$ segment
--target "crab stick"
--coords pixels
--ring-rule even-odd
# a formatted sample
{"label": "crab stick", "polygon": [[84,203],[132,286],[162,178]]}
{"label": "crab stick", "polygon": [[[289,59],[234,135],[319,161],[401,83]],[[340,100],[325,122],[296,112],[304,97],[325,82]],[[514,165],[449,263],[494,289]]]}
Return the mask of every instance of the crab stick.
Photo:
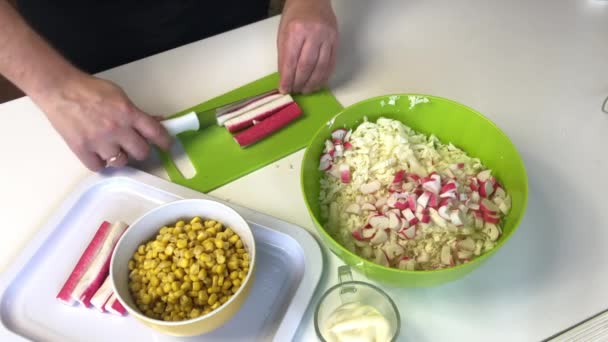
{"label": "crab stick", "polygon": [[259,141],[277,131],[296,119],[303,113],[297,104],[293,102],[278,112],[267,118],[258,124],[247,129],[235,135],[234,138],[241,147],[247,147]]}

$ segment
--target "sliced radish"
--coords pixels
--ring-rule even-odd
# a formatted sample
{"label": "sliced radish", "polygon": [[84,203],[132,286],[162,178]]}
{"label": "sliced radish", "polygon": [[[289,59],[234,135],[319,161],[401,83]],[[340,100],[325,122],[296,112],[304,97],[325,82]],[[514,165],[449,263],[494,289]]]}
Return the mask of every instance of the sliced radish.
{"label": "sliced radish", "polygon": [[118,222],[111,224],[107,222],[103,222],[80,258],[75,267],[56,298],[68,305],[73,305],[78,302],[81,303],[87,307],[91,306],[90,300],[102,284],[108,274],[110,261],[113,250],[117,242],[128,226],[122,222]]}
{"label": "sliced radish", "polygon": [[489,180],[491,176],[491,171],[492,170],[488,169],[478,173],[476,178],[480,181],[483,182],[485,182]]}
{"label": "sliced radish", "polygon": [[342,144],[344,148],[344,150],[349,150],[353,148],[352,144],[350,142],[346,141]]}
{"label": "sliced radish", "polygon": [[338,128],[331,133],[332,138],[334,141],[338,141],[343,142],[345,137],[348,132],[345,128]]}
{"label": "sliced radish", "polygon": [[440,177],[437,175],[433,175],[430,180],[427,181],[422,184],[422,188],[425,190],[434,194],[438,194],[441,189],[441,184]]}
{"label": "sliced radish", "polygon": [[466,166],[465,165],[464,163],[455,163],[457,164],[452,164],[450,165],[450,169],[455,171],[456,170],[462,169]]}
{"label": "sliced radish", "polygon": [[324,153],[331,153],[335,150],[334,145],[330,140],[325,140],[325,144]]}
{"label": "sliced radish", "polygon": [[115,293],[112,293],[111,297],[108,300],[104,306],[104,310],[112,314],[119,316],[124,316],[127,312],[125,308],[122,305],[117,298]]}
{"label": "sliced radish", "polygon": [[463,224],[464,219],[461,211],[456,209],[457,210],[452,210],[450,213],[450,219],[452,223],[453,224],[457,226],[462,226]]}
{"label": "sliced radish", "polygon": [[453,198],[442,198],[439,202],[439,207],[446,206],[444,207],[449,207],[452,203],[453,202]]}
{"label": "sliced radish", "polygon": [[430,215],[427,213],[422,213],[420,219],[419,217],[420,222],[426,224],[430,222],[431,220]]}
{"label": "sliced radish", "polygon": [[374,216],[369,219],[369,223],[374,229],[381,230],[387,229],[389,226],[389,218],[383,215],[376,215],[378,216]]}
{"label": "sliced radish", "polygon": [[422,208],[426,208],[430,199],[431,193],[427,191],[426,191],[418,198],[417,202]]}
{"label": "sliced radish", "polygon": [[504,200],[499,206],[500,211],[505,215],[507,215],[510,210],[511,206],[511,197],[508,195],[507,195]]}
{"label": "sliced radish", "polygon": [[441,187],[440,193],[442,194],[448,192],[455,192],[457,189],[457,183],[453,181],[450,181]]}
{"label": "sliced radish", "polygon": [[360,190],[361,193],[366,194],[370,194],[375,192],[379,190],[381,186],[381,184],[379,181],[375,180],[365,184],[361,185],[359,190]]}
{"label": "sliced radish", "polygon": [[342,183],[350,183],[351,179],[351,177],[350,168],[348,164],[340,164],[339,167],[340,174]]}
{"label": "sliced radish", "polygon": [[343,145],[339,143],[335,143],[334,146],[334,152],[333,156],[337,158],[340,157],[342,157],[344,153],[344,149]]}
{"label": "sliced radish", "polygon": [[481,211],[487,214],[491,215],[495,215],[498,213],[499,209],[495,204],[485,197],[484,199],[482,199],[480,203],[480,207]]}
{"label": "sliced radish", "polygon": [[443,199],[457,199],[456,191],[449,191],[440,194],[439,197]]}
{"label": "sliced radish", "polygon": [[365,228],[361,230],[361,236],[363,239],[364,240],[368,240],[370,239],[376,234],[377,230],[378,229],[370,228]]}
{"label": "sliced radish", "polygon": [[224,121],[224,119],[232,115],[233,113],[222,116],[217,119],[218,123],[223,121],[222,125],[227,128],[229,132],[234,133],[253,125],[253,120],[260,121],[258,125],[266,119],[290,105],[295,103],[290,95],[284,95],[260,106],[244,112],[237,116]]}
{"label": "sliced radish", "polygon": [[401,210],[396,208],[394,208],[387,211],[390,212],[391,212],[397,215],[397,217],[401,218],[402,217]]}
{"label": "sliced radish", "polygon": [[409,207],[408,200],[407,200],[403,198],[398,198],[394,206],[396,208],[400,210],[404,210],[408,208]]}
{"label": "sliced radish", "polygon": [[500,222],[500,217],[496,215],[490,214],[486,212],[482,212],[483,219],[486,223],[497,224]]}
{"label": "sliced radish", "polygon": [[258,124],[243,131],[234,136],[235,141],[242,147],[247,147],[263,139],[281,129],[302,115],[302,112],[297,103],[293,102],[271,116],[267,118]]}
{"label": "sliced radish", "polygon": [[445,220],[450,220],[451,222],[451,218],[448,206],[440,206],[437,212],[438,212],[438,215]]}
{"label": "sliced radish", "polygon": [[348,206],[347,206],[345,210],[347,213],[356,214],[360,214],[361,210],[361,209],[360,205],[356,203],[353,203]]}
{"label": "sliced radish", "polygon": [[416,227],[414,226],[410,226],[409,228],[400,230],[399,232],[399,236],[400,235],[406,239],[414,239],[416,235]]}
{"label": "sliced radish", "polygon": [[413,211],[409,208],[402,211],[403,217],[407,220],[410,225],[415,225],[418,221],[417,217],[416,216]]}
{"label": "sliced radish", "polygon": [[407,175],[407,179],[412,182],[416,183],[420,183],[420,179],[422,178],[416,174],[411,173]]}
{"label": "sliced radish", "polygon": [[405,176],[405,170],[399,170],[395,175],[392,182],[393,184],[397,184],[402,182]]}
{"label": "sliced radish", "polygon": [[431,193],[430,196],[429,203],[429,207],[437,209],[439,205],[439,201],[438,197],[435,193]]}
{"label": "sliced radish", "polygon": [[361,205],[361,209],[365,211],[375,211],[376,209],[376,208],[373,204],[369,203],[364,203]]}
{"label": "sliced radish", "polygon": [[354,239],[358,241],[365,241],[367,240],[363,238],[361,229],[354,229],[351,234]]}
{"label": "sliced radish", "polygon": [[479,187],[478,181],[477,178],[470,178],[470,182],[469,186],[472,192],[473,191],[478,191]]}
{"label": "sliced radish", "polygon": [[388,212],[387,214],[389,221],[388,228],[394,230],[398,230],[401,226],[401,220],[398,215],[393,212]]}
{"label": "sliced radish", "polygon": [[109,276],[108,276],[100,287],[95,293],[91,299],[91,305],[96,309],[101,312],[105,312],[104,307],[105,304],[112,295],[113,291],[111,280]]}
{"label": "sliced radish", "polygon": [[328,171],[332,166],[332,159],[333,159],[330,154],[326,153],[321,156],[320,161],[319,170],[324,171]]}
{"label": "sliced radish", "polygon": [[492,183],[489,181],[485,181],[487,182],[482,182],[479,191],[479,193],[481,196],[486,198],[491,196],[494,191],[494,187]]}
{"label": "sliced radish", "polygon": [[444,245],[441,250],[440,257],[441,263],[445,265],[452,265],[454,261],[453,258],[450,247],[446,245]]}
{"label": "sliced radish", "polygon": [[412,211],[416,210],[417,202],[417,198],[415,194],[410,194],[407,199],[407,203],[410,210],[411,209]]}
{"label": "sliced radish", "polygon": [[444,228],[448,225],[447,224],[446,220],[439,215],[438,211],[434,209],[430,209],[429,212],[430,217],[433,222],[437,225],[443,228]]}
{"label": "sliced radish", "polygon": [[396,203],[398,199],[397,195],[394,193],[392,193],[388,198],[386,203],[389,207],[394,208],[395,208]]}
{"label": "sliced radish", "polygon": [[379,229],[374,236],[370,239],[370,243],[376,245],[381,244],[387,241],[388,239],[388,235],[384,229]]}

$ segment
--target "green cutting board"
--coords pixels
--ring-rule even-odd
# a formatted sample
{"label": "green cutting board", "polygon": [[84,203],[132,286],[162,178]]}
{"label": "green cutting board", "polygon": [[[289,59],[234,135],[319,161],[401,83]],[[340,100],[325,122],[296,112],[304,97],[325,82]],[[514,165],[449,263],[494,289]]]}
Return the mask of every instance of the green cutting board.
{"label": "green cutting board", "polygon": [[[201,192],[207,192],[239,178],[298,150],[307,146],[317,130],[336,114],[344,108],[329,91],[325,89],[311,95],[294,95],[294,99],[303,111],[303,115],[279,131],[259,142],[246,148],[241,148],[234,140],[231,134],[223,127],[216,126],[214,115],[199,118],[201,122],[201,130],[194,132],[185,132],[177,136],[183,146],[196,171],[196,175],[189,179],[184,178],[174,164],[170,156],[164,152],[159,153],[164,166],[171,180],[179,184]],[[178,113],[175,116],[194,111],[198,113],[276,88],[280,77],[275,73],[262,78],[215,98]]]}

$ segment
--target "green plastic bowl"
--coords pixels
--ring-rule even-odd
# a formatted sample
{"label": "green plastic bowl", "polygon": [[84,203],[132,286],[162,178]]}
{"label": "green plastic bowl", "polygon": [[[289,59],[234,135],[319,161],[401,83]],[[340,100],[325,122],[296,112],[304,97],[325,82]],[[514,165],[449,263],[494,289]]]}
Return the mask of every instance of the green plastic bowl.
{"label": "green plastic bowl", "polygon": [[[372,98],[355,104],[346,108],[333,119],[321,128],[316,133],[305,153],[301,173],[301,185],[307,207],[314,223],[323,241],[337,256],[369,278],[390,285],[402,287],[428,287],[459,279],[478,267],[506,243],[515,231],[525,212],[528,194],[528,182],[524,164],[516,148],[505,134],[488,119],[479,113],[457,102],[434,96],[414,94],[397,94]],[[325,141],[334,129],[341,127],[355,128],[366,118],[373,122],[380,117],[396,119],[415,130],[427,134],[433,134],[445,143],[451,142],[471,156],[480,158],[483,164],[492,169],[494,174],[512,197],[512,209],[504,220],[503,233],[494,249],[474,259],[468,263],[445,269],[425,271],[409,271],[381,266],[356,255],[338,243],[324,228],[320,214],[319,195],[320,188],[319,183],[322,173],[318,168]],[[427,103],[420,103],[410,106],[412,97],[429,99]]]}

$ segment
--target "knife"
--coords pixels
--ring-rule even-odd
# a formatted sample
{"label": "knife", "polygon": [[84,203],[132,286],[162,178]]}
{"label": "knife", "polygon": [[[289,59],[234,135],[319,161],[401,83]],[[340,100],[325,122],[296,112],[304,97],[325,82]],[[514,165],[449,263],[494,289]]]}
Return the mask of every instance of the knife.
{"label": "knife", "polygon": [[[171,136],[175,136],[181,133],[189,131],[196,131],[213,123],[221,124],[232,117],[239,115],[241,112],[250,110],[262,105],[274,99],[279,93],[277,89],[273,89],[226,104],[214,108],[199,112],[194,111],[169,119],[160,122]],[[267,101],[257,101],[262,99],[267,99]],[[256,101],[255,105],[251,106]]]}

